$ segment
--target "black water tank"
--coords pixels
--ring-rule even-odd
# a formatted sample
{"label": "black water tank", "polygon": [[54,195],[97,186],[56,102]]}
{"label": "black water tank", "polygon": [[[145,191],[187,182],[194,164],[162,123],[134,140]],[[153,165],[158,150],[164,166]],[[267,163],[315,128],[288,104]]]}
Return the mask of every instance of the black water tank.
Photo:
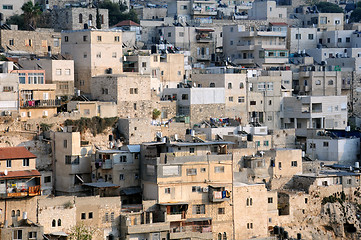
{"label": "black water tank", "polygon": [[301,233],[297,233],[297,240],[301,240],[302,238],[302,237]]}
{"label": "black water tank", "polygon": [[253,141],[253,135],[251,134],[247,134],[247,141]]}
{"label": "black water tank", "polygon": [[109,135],[109,141],[113,141],[113,135]]}
{"label": "black water tank", "polygon": [[283,235],[284,239],[288,239],[289,237],[289,235],[287,231],[284,231]]}
{"label": "black water tank", "polygon": [[157,53],[157,50],[156,45],[152,45],[151,48],[151,54],[153,54]]}
{"label": "black water tank", "polygon": [[282,227],[280,227],[280,233],[282,236],[284,232],[284,228]]}
{"label": "black water tank", "polygon": [[273,231],[275,235],[279,235],[280,234],[279,227],[278,226],[274,226]]}

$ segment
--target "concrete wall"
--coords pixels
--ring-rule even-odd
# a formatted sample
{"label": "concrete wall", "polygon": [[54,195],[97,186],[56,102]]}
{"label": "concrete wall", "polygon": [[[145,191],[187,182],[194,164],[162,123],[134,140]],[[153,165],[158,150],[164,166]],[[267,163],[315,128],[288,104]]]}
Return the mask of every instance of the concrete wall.
{"label": "concrete wall", "polygon": [[[19,78],[17,74],[14,74],[0,73],[0,93],[1,91],[0,98],[0,111],[17,111],[19,108],[18,92],[19,86]],[[12,91],[8,91],[9,89],[8,87],[12,88]]]}

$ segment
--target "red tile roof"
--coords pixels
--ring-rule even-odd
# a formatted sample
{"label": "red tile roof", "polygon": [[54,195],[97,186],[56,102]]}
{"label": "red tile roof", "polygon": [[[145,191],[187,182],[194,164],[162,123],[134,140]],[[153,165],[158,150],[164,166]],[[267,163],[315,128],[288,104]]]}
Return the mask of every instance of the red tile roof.
{"label": "red tile roof", "polygon": [[6,160],[17,159],[32,158],[36,158],[36,155],[35,155],[29,151],[24,147],[3,147],[5,148],[0,148],[0,160]]}
{"label": "red tile roof", "polygon": [[0,172],[0,179],[17,178],[29,178],[39,176],[41,176],[40,172],[36,170],[24,170],[22,171],[8,171],[7,175],[6,176],[4,172]]}
{"label": "red tile roof", "polygon": [[122,21],[118,23],[115,25],[113,26],[115,27],[130,26],[140,26],[140,25],[130,20],[126,20]]}

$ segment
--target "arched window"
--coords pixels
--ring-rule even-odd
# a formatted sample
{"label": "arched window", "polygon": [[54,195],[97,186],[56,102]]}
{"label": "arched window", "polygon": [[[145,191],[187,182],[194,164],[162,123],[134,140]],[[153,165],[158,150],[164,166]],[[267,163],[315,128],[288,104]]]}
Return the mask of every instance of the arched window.
{"label": "arched window", "polygon": [[13,217],[15,217],[15,210],[12,210],[11,215]]}
{"label": "arched window", "polygon": [[58,226],[61,226],[61,219],[58,219]]}
{"label": "arched window", "polygon": [[317,85],[321,85],[321,81],[320,80],[316,80],[315,84]]}
{"label": "arched window", "polygon": [[89,14],[89,20],[92,21],[93,19],[93,18],[92,14]]}
{"label": "arched window", "polygon": [[222,240],[222,234],[220,233],[218,233],[218,240]]}
{"label": "arched window", "polygon": [[214,88],[215,87],[215,83],[210,83],[210,87]]}
{"label": "arched window", "polygon": [[227,235],[225,231],[223,234],[223,240],[227,240]]}
{"label": "arched window", "polygon": [[243,89],[244,87],[244,83],[242,81],[240,84],[240,89]]}
{"label": "arched window", "polygon": [[52,227],[56,227],[56,220],[54,218],[52,221]]}
{"label": "arched window", "polygon": [[329,80],[328,83],[328,85],[333,85],[333,80]]}
{"label": "arched window", "polygon": [[20,210],[17,210],[16,212],[16,216],[20,216]]}
{"label": "arched window", "polygon": [[232,83],[228,83],[228,89],[232,89]]}
{"label": "arched window", "polygon": [[83,15],[81,14],[79,14],[79,23],[83,23]]}

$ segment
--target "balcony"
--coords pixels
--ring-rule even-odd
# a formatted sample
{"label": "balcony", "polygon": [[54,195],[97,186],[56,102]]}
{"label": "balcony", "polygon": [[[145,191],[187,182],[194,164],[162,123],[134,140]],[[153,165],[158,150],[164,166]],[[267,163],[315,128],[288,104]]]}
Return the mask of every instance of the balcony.
{"label": "balcony", "polygon": [[230,192],[224,189],[224,187],[219,187],[215,188],[210,186],[209,189],[208,193],[209,201],[212,202],[222,202],[230,200]]}
{"label": "balcony", "polygon": [[61,105],[61,100],[57,99],[52,99],[54,100],[34,100],[22,101],[20,107],[23,108],[44,108],[53,107],[57,107]]}
{"label": "balcony", "polygon": [[97,168],[108,169],[112,169],[112,159],[104,159],[106,160],[97,159],[95,162],[95,167]]}
{"label": "balcony", "polygon": [[200,33],[196,35],[196,38],[197,42],[204,43],[212,42],[213,40],[213,36],[209,33]]}
{"label": "balcony", "polygon": [[25,187],[21,189],[15,188],[7,188],[6,193],[0,193],[0,197],[3,198],[14,198],[32,196],[36,196],[41,195],[41,187],[42,186],[39,185],[35,186]]}
{"label": "balcony", "polygon": [[217,15],[217,11],[214,9],[210,8],[206,9],[208,8],[199,8],[195,7],[194,9],[193,7],[193,11],[192,14],[195,15],[211,16],[215,16]]}

